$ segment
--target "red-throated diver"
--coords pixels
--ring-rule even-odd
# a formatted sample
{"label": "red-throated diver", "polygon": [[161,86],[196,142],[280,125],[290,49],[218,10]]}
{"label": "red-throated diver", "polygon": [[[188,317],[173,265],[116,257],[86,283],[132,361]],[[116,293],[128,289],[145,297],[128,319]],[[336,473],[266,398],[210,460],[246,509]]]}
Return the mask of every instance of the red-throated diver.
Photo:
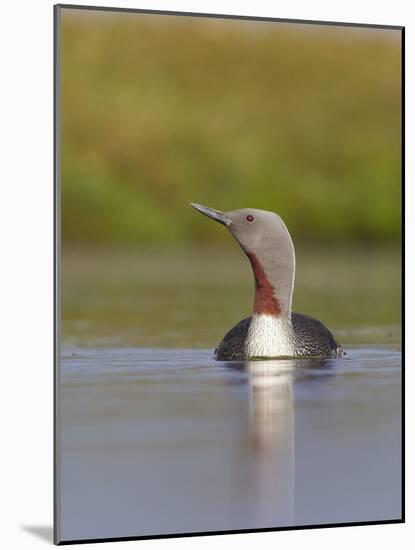
{"label": "red-throated diver", "polygon": [[289,233],[282,219],[276,213],[254,209],[245,209],[223,212],[204,206],[191,203],[194,208],[208,217],[226,226],[242,248],[251,263],[255,280],[255,293],[253,315],[237,323],[225,336],[215,350],[215,359],[220,360],[242,360],[250,358],[301,357],[341,357],[344,353],[343,349],[335,340],[332,334],[320,321],[302,314],[291,312],[291,307],[295,269],[295,258],[294,247]]}

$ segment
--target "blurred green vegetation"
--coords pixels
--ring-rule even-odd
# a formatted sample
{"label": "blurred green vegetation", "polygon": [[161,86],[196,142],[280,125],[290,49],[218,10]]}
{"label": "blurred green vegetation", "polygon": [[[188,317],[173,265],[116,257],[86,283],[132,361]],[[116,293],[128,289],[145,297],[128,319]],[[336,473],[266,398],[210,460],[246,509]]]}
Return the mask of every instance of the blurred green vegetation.
{"label": "blurred green vegetation", "polygon": [[399,31],[135,14],[62,10],[61,44],[62,114],[62,236],[64,244],[170,243],[211,242],[229,244],[221,231],[189,208],[188,203],[194,201],[223,210],[251,207],[277,211],[287,223],[295,241],[314,241],[392,243],[400,239],[401,128],[400,123],[400,35]]}

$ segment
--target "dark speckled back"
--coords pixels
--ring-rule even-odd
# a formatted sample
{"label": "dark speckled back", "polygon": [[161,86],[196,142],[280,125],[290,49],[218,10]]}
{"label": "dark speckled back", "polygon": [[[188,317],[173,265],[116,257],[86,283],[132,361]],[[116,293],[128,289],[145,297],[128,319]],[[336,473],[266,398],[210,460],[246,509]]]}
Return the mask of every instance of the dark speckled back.
{"label": "dark speckled back", "polygon": [[[298,313],[292,313],[291,318],[294,331],[296,354],[297,357],[341,357],[344,353],[343,348],[337,343],[332,334],[321,322],[314,318]],[[215,349],[215,358],[218,360],[229,361],[242,360],[247,359],[245,349],[245,343],[251,321],[251,316],[237,323],[225,336],[222,341]]]}

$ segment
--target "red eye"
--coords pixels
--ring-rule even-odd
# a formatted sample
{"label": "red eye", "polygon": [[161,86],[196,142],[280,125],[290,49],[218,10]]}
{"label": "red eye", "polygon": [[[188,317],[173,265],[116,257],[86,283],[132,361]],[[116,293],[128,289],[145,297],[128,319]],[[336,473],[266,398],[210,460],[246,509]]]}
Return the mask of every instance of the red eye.
{"label": "red eye", "polygon": [[246,220],[251,223],[255,220],[254,216],[253,216],[249,214],[249,215],[246,216]]}

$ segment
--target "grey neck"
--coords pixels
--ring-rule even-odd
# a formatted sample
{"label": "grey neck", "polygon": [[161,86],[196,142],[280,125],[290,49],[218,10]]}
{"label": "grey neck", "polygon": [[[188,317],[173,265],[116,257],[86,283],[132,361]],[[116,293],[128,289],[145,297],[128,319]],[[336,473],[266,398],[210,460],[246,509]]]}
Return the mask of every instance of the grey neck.
{"label": "grey neck", "polygon": [[295,272],[295,254],[291,239],[289,243],[283,243],[287,245],[283,247],[282,251],[280,247],[262,253],[259,259],[266,275],[272,287],[273,294],[280,307],[280,315],[284,317],[291,317],[291,311]]}

